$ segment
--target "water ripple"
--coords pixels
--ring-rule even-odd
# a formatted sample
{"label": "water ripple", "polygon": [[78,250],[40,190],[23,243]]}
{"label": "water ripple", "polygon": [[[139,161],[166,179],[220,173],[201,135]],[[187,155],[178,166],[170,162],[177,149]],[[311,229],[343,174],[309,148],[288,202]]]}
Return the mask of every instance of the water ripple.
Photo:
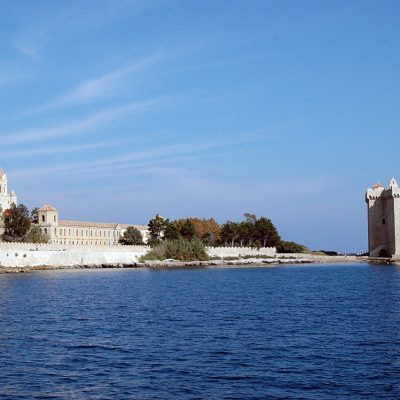
{"label": "water ripple", "polygon": [[26,275],[0,275],[0,399],[302,399],[400,399],[400,329],[400,268],[394,266],[380,267],[363,265],[345,266],[336,265],[274,268],[210,269],[158,271],[137,270],[47,271]]}

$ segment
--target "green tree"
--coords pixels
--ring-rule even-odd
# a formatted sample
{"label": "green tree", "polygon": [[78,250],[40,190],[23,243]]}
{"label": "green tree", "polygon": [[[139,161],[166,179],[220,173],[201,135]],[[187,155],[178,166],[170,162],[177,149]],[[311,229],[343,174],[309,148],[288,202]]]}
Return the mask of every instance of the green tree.
{"label": "green tree", "polygon": [[119,243],[125,245],[143,245],[143,238],[141,233],[138,229],[133,226],[128,226],[124,233],[123,234],[119,239]]}
{"label": "green tree", "polygon": [[24,241],[28,243],[48,243],[48,236],[43,233],[41,229],[37,226],[32,226],[28,233],[25,236]]}
{"label": "green tree", "polygon": [[180,231],[181,236],[185,239],[190,241],[191,240],[195,237],[195,226],[193,222],[189,219],[186,219],[181,228]]}
{"label": "green tree", "polygon": [[23,241],[24,237],[27,233],[31,227],[31,223],[30,214],[28,209],[25,205],[21,204],[17,206],[13,203],[10,208],[4,211],[3,215],[3,219],[5,228],[4,233],[2,237],[4,241],[13,242]]}
{"label": "green tree", "polygon": [[257,236],[256,234],[255,223],[257,219],[256,215],[248,213],[245,213],[244,216],[247,219],[244,221],[239,223],[238,229],[240,246],[253,246],[253,243]]}
{"label": "green tree", "polygon": [[257,218],[255,214],[247,213],[245,213],[244,216],[246,218],[246,222],[252,223],[254,224],[256,222]]}
{"label": "green tree", "polygon": [[173,240],[181,238],[181,235],[176,223],[174,222],[169,222],[166,227],[164,231],[164,239],[169,240]]}
{"label": "green tree", "polygon": [[263,247],[275,247],[280,243],[281,239],[278,232],[276,228],[270,219],[264,217],[260,217],[262,218],[257,219],[254,224],[256,236]]}
{"label": "green tree", "polygon": [[156,216],[150,220],[148,224],[150,237],[150,245],[154,245],[158,243],[164,234],[165,230],[169,223],[169,220],[162,217],[158,214],[156,214]]}
{"label": "green tree", "polygon": [[239,225],[237,222],[227,221],[226,223],[221,226],[220,236],[222,241],[225,245],[226,247],[229,243],[230,246],[235,246],[237,240],[239,236]]}

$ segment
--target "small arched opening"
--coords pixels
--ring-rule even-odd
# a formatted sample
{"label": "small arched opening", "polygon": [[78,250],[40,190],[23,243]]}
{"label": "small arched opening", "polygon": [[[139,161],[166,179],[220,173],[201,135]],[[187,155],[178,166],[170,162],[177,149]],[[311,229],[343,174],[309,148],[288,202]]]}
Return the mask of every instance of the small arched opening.
{"label": "small arched opening", "polygon": [[386,249],[381,249],[379,255],[379,257],[387,257],[389,256],[388,253]]}

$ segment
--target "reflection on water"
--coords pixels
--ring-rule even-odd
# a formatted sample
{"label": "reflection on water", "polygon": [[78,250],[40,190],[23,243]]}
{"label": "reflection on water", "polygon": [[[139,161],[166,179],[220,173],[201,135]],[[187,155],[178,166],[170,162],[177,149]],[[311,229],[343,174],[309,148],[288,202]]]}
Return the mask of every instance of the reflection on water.
{"label": "reflection on water", "polygon": [[267,268],[172,270],[90,270],[52,271],[0,276],[0,398],[72,398],[197,399],[202,398],[223,399],[290,398],[317,399],[400,398],[400,268],[394,266],[336,265]]}

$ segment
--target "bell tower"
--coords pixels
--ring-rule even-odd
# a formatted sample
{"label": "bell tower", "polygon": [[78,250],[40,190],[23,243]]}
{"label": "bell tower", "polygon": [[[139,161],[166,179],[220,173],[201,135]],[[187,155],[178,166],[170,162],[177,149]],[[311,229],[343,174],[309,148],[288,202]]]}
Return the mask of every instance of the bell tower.
{"label": "bell tower", "polygon": [[10,195],[8,192],[8,180],[6,175],[2,169],[0,167],[0,208],[3,210],[10,208],[13,203],[17,205],[17,197],[15,193],[13,191]]}

